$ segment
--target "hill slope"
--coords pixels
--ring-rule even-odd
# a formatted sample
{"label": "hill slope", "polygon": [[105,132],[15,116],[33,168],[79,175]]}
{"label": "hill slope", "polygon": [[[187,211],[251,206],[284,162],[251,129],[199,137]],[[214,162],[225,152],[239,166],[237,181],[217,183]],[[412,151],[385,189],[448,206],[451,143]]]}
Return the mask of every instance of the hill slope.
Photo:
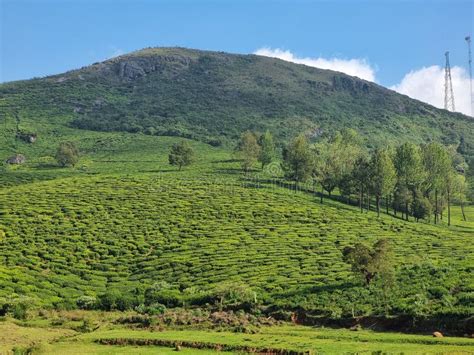
{"label": "hill slope", "polygon": [[303,131],[318,134],[346,127],[353,127],[370,139],[369,145],[395,140],[425,141],[434,139],[448,143],[458,143],[462,136],[467,143],[466,154],[472,155],[474,136],[474,123],[469,117],[441,110],[399,94],[370,82],[336,72],[299,65],[277,59],[251,55],[241,55],[177,48],[149,48],[118,57],[77,70],[45,78],[0,85],[1,109],[5,113],[19,112],[20,123],[26,130],[35,129],[34,125],[54,122],[78,128],[106,131],[142,132],[154,135],[174,135],[194,138],[216,144],[233,140],[245,129],[261,130],[270,129],[283,141]]}
{"label": "hill slope", "polygon": [[256,290],[261,301],[279,309],[305,309],[326,317],[335,317],[364,314],[380,314],[383,306],[374,294],[378,289],[365,289],[351,273],[349,265],[342,262],[342,249],[357,242],[372,243],[379,238],[387,237],[394,243],[398,283],[389,300],[392,314],[425,314],[432,317],[439,313],[451,313],[461,317],[471,312],[474,287],[472,232],[470,225],[453,216],[453,228],[404,221],[388,216],[376,217],[375,213],[361,214],[358,209],[329,200],[323,206],[313,194],[298,193],[266,183],[264,175],[248,181],[239,174],[239,162],[233,161],[231,152],[196,142],[192,143],[199,159],[191,168],[181,171],[168,167],[166,153],[177,138],[147,136],[124,133],[94,133],[86,138],[102,149],[87,149],[79,169],[59,169],[43,162],[31,162],[2,174],[2,180],[13,185],[0,189],[0,296],[26,295],[42,306],[74,307],[77,299],[84,295],[96,297],[113,290],[140,298],[146,288],[164,281],[173,286],[168,302],[176,305],[205,302],[213,288],[231,282],[244,283]]}
{"label": "hill slope", "polygon": [[[0,85],[0,107],[6,119],[1,125],[0,158],[16,152],[26,154],[27,162],[20,166],[0,166],[0,301],[4,297],[30,296],[37,305],[73,308],[81,296],[99,297],[118,291],[136,303],[143,302],[145,288],[168,281],[170,305],[207,303],[215,287],[230,281],[244,283],[256,291],[262,304],[283,311],[303,309],[328,318],[386,314],[431,317],[451,314],[459,319],[471,314],[474,296],[472,222],[461,222],[453,207],[453,226],[408,222],[389,216],[376,217],[330,200],[321,205],[312,193],[296,193],[264,181],[276,178],[263,172],[253,172],[252,180],[240,174],[240,164],[227,146],[217,147],[218,141],[231,142],[245,129],[271,129],[282,141],[306,129],[316,134],[349,124],[367,135],[372,145],[383,140],[417,140],[437,139],[455,142],[464,134],[466,144],[472,142],[473,123],[465,116],[439,110],[372,84],[345,75],[256,56],[244,56],[172,48],[144,50],[58,76]],[[396,287],[390,295],[381,295],[378,286],[364,288],[342,260],[341,249],[358,242],[371,243],[383,236],[392,240],[396,254]],[[183,139],[158,134],[191,136],[197,159],[193,166],[180,172],[168,166],[167,155],[172,144]],[[60,169],[52,158],[59,143],[73,140],[82,151],[78,167]],[[39,133],[34,145],[15,138],[17,111],[20,130]],[[124,130],[132,132],[104,132],[100,130]]]}

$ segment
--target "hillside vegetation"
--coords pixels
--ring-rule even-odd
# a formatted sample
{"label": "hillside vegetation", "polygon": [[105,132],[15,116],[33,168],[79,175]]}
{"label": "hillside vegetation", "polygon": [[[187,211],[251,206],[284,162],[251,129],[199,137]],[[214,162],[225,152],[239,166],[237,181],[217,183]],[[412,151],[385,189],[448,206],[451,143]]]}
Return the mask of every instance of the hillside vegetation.
{"label": "hillside vegetation", "polygon": [[[473,252],[469,222],[462,222],[458,208],[453,217],[453,226],[408,222],[384,215],[377,219],[375,212],[360,213],[358,209],[329,200],[321,205],[318,197],[306,192],[294,192],[256,172],[246,176],[240,174],[240,161],[234,161],[228,151],[196,142],[192,143],[198,158],[194,165],[182,171],[168,166],[167,153],[175,138],[105,134],[96,141],[109,143],[115,154],[102,150],[89,153],[76,168],[58,168],[41,160],[5,170],[1,177],[11,185],[1,189],[0,238],[2,287],[1,297],[27,296],[30,303],[40,307],[75,308],[84,295],[100,301],[104,307],[127,309],[155,301],[168,307],[188,305],[201,306],[218,301],[221,287],[247,287],[256,294],[258,304],[270,306],[275,310],[304,310],[320,317],[334,318],[383,314],[409,314],[413,316],[430,317],[450,313],[462,318],[472,312],[473,278]],[[365,288],[342,260],[342,248],[360,242],[370,244],[384,236],[394,243],[397,285],[386,299],[377,283]],[[159,292],[147,300],[146,290],[156,288]],[[468,208],[469,220],[473,212]]]}
{"label": "hillside vegetation", "polygon": [[[75,309],[134,312],[130,321],[136,328],[162,319],[192,323],[216,313],[230,322],[223,329],[238,332],[254,332],[276,319],[311,324],[348,325],[347,321],[380,320],[399,330],[440,329],[460,336],[472,330],[474,306],[474,246],[472,242],[474,211],[464,197],[450,196],[450,226],[442,207],[446,192],[444,177],[468,175],[461,169],[472,155],[473,123],[468,117],[433,108],[357,78],[268,58],[172,48],[143,50],[61,75],[0,85],[1,132],[0,155],[2,162],[14,154],[23,154],[25,163],[0,165],[0,317],[39,318],[44,309],[59,311]],[[363,142],[353,144],[335,130],[347,125],[361,133]],[[412,179],[400,180],[409,163],[397,161],[397,156],[417,157]],[[406,196],[396,207],[398,215],[383,213],[392,196]],[[437,141],[453,145],[448,149],[435,143],[423,146],[403,143]],[[365,282],[355,260],[367,265]],[[434,198],[436,225],[428,222]],[[339,201],[360,199],[360,207]],[[374,149],[394,143],[395,151]],[[329,195],[320,203],[320,186]],[[85,323],[74,327],[85,332],[91,327]],[[455,202],[463,201],[464,217]],[[346,187],[350,175],[357,184]],[[455,165],[449,152],[463,163]],[[414,213],[424,205],[426,214]],[[308,168],[300,169],[302,156]],[[376,173],[391,170],[390,177]],[[344,130],[356,139],[356,131]],[[268,129],[264,136],[253,134]],[[377,247],[390,245],[381,252]]]}
{"label": "hillside vegetation", "polygon": [[333,132],[347,126],[357,128],[372,146],[390,141],[404,142],[408,140],[417,142],[434,140],[449,144],[457,144],[463,139],[465,143],[465,155],[473,155],[474,132],[471,118],[441,110],[386,89],[376,84],[340,73],[295,64],[276,59],[252,55],[241,55],[176,48],[149,48],[66,73],[45,78],[0,84],[1,110],[10,118],[6,128],[13,126],[16,112],[24,130],[36,129],[37,124],[57,124],[91,130],[141,132],[152,135],[173,135],[199,139],[215,145],[235,141],[244,130],[262,131],[269,129],[283,142],[304,131],[314,136]]}

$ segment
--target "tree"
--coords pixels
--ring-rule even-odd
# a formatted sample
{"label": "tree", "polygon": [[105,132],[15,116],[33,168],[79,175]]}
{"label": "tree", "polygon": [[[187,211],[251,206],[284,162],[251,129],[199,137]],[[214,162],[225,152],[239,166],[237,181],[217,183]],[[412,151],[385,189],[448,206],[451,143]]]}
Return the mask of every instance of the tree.
{"label": "tree", "polygon": [[168,156],[170,165],[178,166],[179,170],[181,170],[183,166],[189,166],[193,162],[194,158],[194,152],[191,146],[185,141],[180,141],[182,142],[173,144],[170,150],[169,157]]}
{"label": "tree", "polygon": [[79,160],[79,150],[73,142],[61,142],[57,150],[55,158],[59,165],[63,167],[70,166],[74,167]]}
{"label": "tree", "polygon": [[412,204],[412,213],[414,218],[418,221],[425,218],[430,215],[432,211],[432,207],[430,202],[428,198],[424,197],[420,194],[416,194],[416,196],[413,201]]}
{"label": "tree", "polygon": [[426,173],[426,177],[424,181],[424,185],[427,196],[432,192],[434,192],[434,211],[435,223],[437,223],[440,210],[438,198],[440,193],[447,191],[447,185],[450,175],[450,173],[453,169],[451,156],[445,147],[438,143],[429,143],[423,147],[423,163]]}
{"label": "tree", "polygon": [[403,220],[405,213],[406,220],[408,220],[409,207],[413,200],[413,195],[411,191],[402,183],[398,182],[395,188],[392,205],[396,216],[397,211],[401,211],[402,217]]}
{"label": "tree", "polygon": [[363,276],[366,285],[369,285],[373,278],[377,276],[388,277],[392,272],[392,252],[390,243],[388,239],[380,239],[371,248],[361,243],[357,243],[354,247],[348,246],[343,249],[343,261],[350,264],[352,268],[352,271],[359,275]]}
{"label": "tree", "polygon": [[262,168],[271,163],[275,158],[276,153],[275,152],[275,146],[272,134],[267,130],[264,134],[260,136],[259,141],[260,148],[260,153],[258,159],[261,164],[262,164]]}
{"label": "tree", "polygon": [[[387,149],[377,149],[372,155],[370,163],[370,173],[371,177],[370,182],[371,188],[376,198],[377,215],[380,216],[380,200],[382,196],[387,196],[393,192],[396,182],[396,171],[390,153]],[[388,200],[386,202],[388,206]]]}
{"label": "tree", "polygon": [[[394,163],[397,173],[397,190],[405,195],[408,190],[414,195],[416,189],[424,181],[424,172],[420,147],[412,143],[405,143],[398,147],[397,146]],[[410,202],[408,198],[404,198],[406,216],[406,220],[408,220],[408,207]]]}
{"label": "tree", "polygon": [[[467,202],[467,197],[468,187],[466,179],[464,175],[458,174],[455,173],[449,180],[449,186],[452,196],[453,200],[460,205],[462,214],[463,221],[467,221],[466,215],[465,213],[464,206]],[[448,215],[448,222],[450,222],[450,219]]]}
{"label": "tree", "polygon": [[251,168],[255,165],[260,155],[260,147],[257,141],[256,135],[252,131],[247,131],[242,133],[237,149],[241,157],[242,161],[242,168],[247,174]]}
{"label": "tree", "polygon": [[300,135],[291,141],[289,145],[283,150],[283,166],[286,176],[297,183],[299,182],[306,181],[310,176],[313,168],[311,151],[310,149],[310,145],[307,139],[304,135]]}
{"label": "tree", "polygon": [[315,177],[321,185],[324,190],[327,191],[329,196],[337,186],[343,191],[347,191],[347,179],[350,179],[352,172],[357,161],[363,154],[359,137],[356,131],[349,128],[335,134],[329,141],[321,142],[315,145]]}
{"label": "tree", "polygon": [[364,193],[368,191],[370,186],[369,181],[370,183],[370,165],[368,160],[366,156],[361,156],[357,161],[353,170],[351,178],[358,187],[359,197],[359,203],[360,211],[363,212],[363,205]]}

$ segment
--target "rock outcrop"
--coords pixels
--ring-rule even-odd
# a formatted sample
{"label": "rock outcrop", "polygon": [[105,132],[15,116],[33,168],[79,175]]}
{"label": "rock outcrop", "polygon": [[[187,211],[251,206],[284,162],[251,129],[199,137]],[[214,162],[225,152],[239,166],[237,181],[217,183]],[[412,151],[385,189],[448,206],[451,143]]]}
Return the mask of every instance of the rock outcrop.
{"label": "rock outcrop", "polygon": [[20,154],[17,154],[7,159],[6,162],[8,164],[22,164],[26,162],[26,159],[24,155]]}

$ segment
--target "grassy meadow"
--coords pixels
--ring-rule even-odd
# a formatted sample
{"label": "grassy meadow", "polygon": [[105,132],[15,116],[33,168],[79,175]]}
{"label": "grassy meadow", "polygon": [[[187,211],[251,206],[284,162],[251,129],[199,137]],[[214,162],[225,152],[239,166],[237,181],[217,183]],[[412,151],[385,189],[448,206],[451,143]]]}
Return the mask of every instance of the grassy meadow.
{"label": "grassy meadow", "polygon": [[[118,325],[116,321],[121,314],[110,312],[106,314],[87,311],[75,311],[44,315],[33,321],[20,321],[8,319],[0,322],[1,340],[0,353],[8,353],[14,349],[17,353],[29,351],[35,354],[174,354],[178,345],[181,352],[185,354],[213,354],[222,352],[237,354],[267,350],[284,354],[314,354],[318,353],[333,354],[373,354],[378,353],[403,354],[470,354],[474,349],[474,340],[454,337],[444,338],[434,338],[428,335],[413,335],[385,332],[381,333],[368,330],[351,331],[347,329],[318,328],[296,325],[284,324],[262,327],[257,333],[249,334],[218,330],[188,327],[174,327],[143,329],[130,326]],[[96,330],[85,332],[79,330],[82,319],[88,319],[99,325]]]}

